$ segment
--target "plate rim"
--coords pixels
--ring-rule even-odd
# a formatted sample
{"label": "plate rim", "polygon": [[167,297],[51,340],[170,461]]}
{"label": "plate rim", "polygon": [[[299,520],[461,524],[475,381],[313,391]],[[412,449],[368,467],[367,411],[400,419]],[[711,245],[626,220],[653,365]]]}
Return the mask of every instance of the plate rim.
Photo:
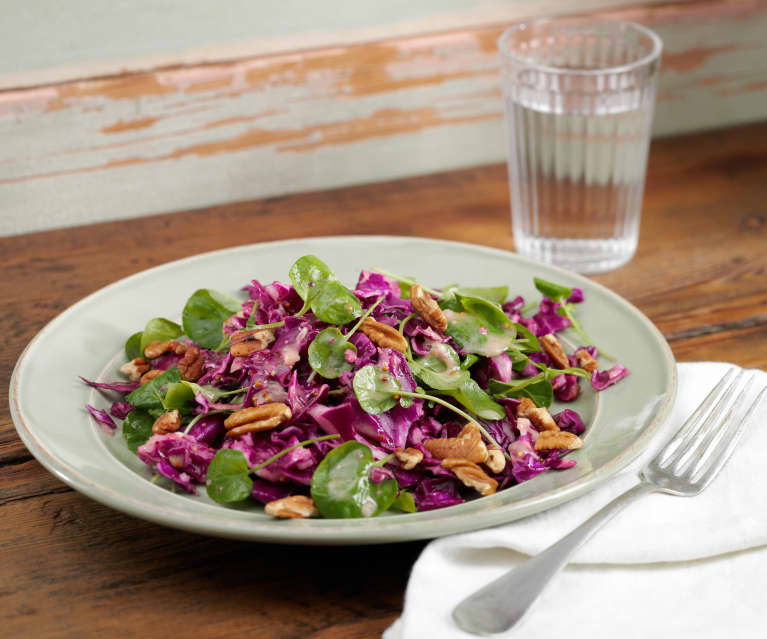
{"label": "plate rim", "polygon": [[[27,449],[48,471],[75,490],[104,505],[127,514],[165,526],[197,533],[252,541],[317,545],[390,543],[427,539],[500,525],[559,505],[591,490],[626,467],[643,452],[669,414],[677,394],[677,371],[674,356],[664,336],[649,318],[633,304],[607,287],[580,274],[549,264],[540,262],[511,251],[472,243],[417,236],[367,235],[328,235],[252,243],[203,252],[167,262],[126,276],[94,291],[71,305],[46,323],[28,343],[17,359],[10,380],[10,413],[16,430]],[[440,510],[439,531],[427,530],[427,520],[418,517],[414,520],[402,515],[363,521],[375,522],[375,526],[363,528],[341,524],[318,527],[317,522],[334,522],[346,520],[309,520],[313,525],[285,526],[283,521],[251,521],[247,530],[243,530],[243,522],[201,518],[191,522],[170,518],[163,507],[102,487],[41,443],[23,417],[20,403],[21,373],[27,355],[41,339],[82,306],[130,282],[191,261],[246,252],[256,248],[288,246],[307,241],[348,242],[406,242],[410,240],[465,249],[545,268],[595,287],[617,304],[627,308],[654,336],[664,355],[664,367],[669,376],[668,388],[654,415],[632,444],[601,466],[564,486],[554,488],[530,497],[480,513],[459,511],[452,515],[444,513],[454,508],[459,510],[464,504]],[[465,520],[481,518],[481,526],[465,525]]]}

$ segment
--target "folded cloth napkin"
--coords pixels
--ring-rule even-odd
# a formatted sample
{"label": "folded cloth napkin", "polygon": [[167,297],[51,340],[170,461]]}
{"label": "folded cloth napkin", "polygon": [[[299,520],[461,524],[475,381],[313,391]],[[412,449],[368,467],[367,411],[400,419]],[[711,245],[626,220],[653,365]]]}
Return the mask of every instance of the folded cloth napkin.
{"label": "folded cloth napkin", "polygon": [[[579,549],[568,566],[554,579],[522,621],[504,636],[530,639],[564,637],[568,639],[689,637],[746,639],[767,636],[767,450],[760,439],[767,426],[767,399],[763,400],[730,461],[705,491],[692,499],[655,493],[640,498],[609,522]],[[731,365],[718,363],[678,364],[679,393],[671,414],[646,452],[629,467],[587,495],[534,516],[499,527],[438,539],[427,546],[414,566],[407,589],[403,614],[383,635],[384,639],[465,638],[473,636],[458,629],[450,619],[453,607],[471,593],[551,545],[621,493],[638,482],[637,471],[682,424]],[[750,401],[767,382],[767,373],[756,371]]]}

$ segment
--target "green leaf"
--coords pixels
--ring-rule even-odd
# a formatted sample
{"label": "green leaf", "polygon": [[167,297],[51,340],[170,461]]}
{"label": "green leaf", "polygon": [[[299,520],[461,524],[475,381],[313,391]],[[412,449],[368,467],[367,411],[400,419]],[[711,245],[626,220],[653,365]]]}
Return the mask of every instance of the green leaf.
{"label": "green leaf", "polygon": [[350,290],[340,283],[330,268],[316,256],[307,255],[298,259],[290,268],[289,275],[294,288],[319,320],[332,324],[343,325],[362,315],[361,306],[358,299]]}
{"label": "green leaf", "polygon": [[474,314],[466,312],[457,313],[448,309],[444,311],[448,324],[445,332],[466,352],[491,357],[501,354],[513,345],[516,335],[516,329],[509,323],[509,328],[498,329],[483,319]]}
{"label": "green leaf", "polygon": [[296,260],[289,270],[289,277],[294,288],[301,298],[305,300],[309,299],[310,294],[314,293],[317,285],[334,278],[333,274],[330,268],[316,256],[311,255],[307,255]]}
{"label": "green leaf", "polygon": [[188,300],[182,312],[182,319],[183,329],[186,335],[202,347],[208,349],[217,349],[224,340],[222,328],[225,321],[241,309],[241,305],[238,300],[213,290],[205,289],[198,289]]}
{"label": "green leaf", "polygon": [[190,390],[193,398],[196,393],[201,393],[208,400],[212,402],[218,401],[221,397],[236,394],[244,389],[236,389],[237,393],[219,388],[211,385],[200,385],[189,381],[183,380],[180,382]]}
{"label": "green leaf", "polygon": [[464,296],[459,294],[458,298],[464,310],[481,318],[486,326],[491,326],[499,330],[511,327],[511,321],[501,308],[501,307],[489,301],[479,297]]}
{"label": "green leaf", "polygon": [[126,342],[124,348],[127,359],[130,361],[143,356],[143,352],[140,346],[141,342],[142,332],[140,331],[130,336]]}
{"label": "green leaf", "polygon": [[411,371],[426,385],[437,390],[451,390],[458,389],[470,375],[468,371],[462,369],[459,356],[448,344],[434,344],[429,354],[411,362]]}
{"label": "green leaf", "polygon": [[162,400],[163,406],[166,410],[180,409],[193,400],[195,392],[187,383],[183,382],[172,382],[168,384],[166,392]]}
{"label": "green leaf", "polygon": [[461,368],[465,370],[469,370],[476,362],[478,362],[480,358],[476,355],[472,353],[468,353],[461,362]]}
{"label": "green leaf", "polygon": [[369,479],[370,471],[375,464],[370,447],[355,441],[349,441],[330,451],[318,466],[313,475],[311,483],[311,497],[324,518],[348,518],[373,517],[388,509],[395,501],[398,491],[397,481],[390,479],[374,485]]}
{"label": "green leaf", "polygon": [[500,286],[496,287],[461,287],[458,289],[458,293],[464,296],[466,296],[482,298],[498,305],[502,305],[506,300],[508,296],[508,286]]}
{"label": "green leaf", "polygon": [[208,467],[206,476],[207,494],[215,501],[221,503],[229,503],[242,501],[248,498],[252,491],[253,483],[249,476],[250,471],[247,460],[241,451],[233,449],[220,449],[216,454]]}
{"label": "green leaf", "polygon": [[135,408],[127,415],[122,424],[122,434],[127,446],[132,452],[137,453],[137,448],[145,443],[152,436],[152,427],[155,420],[147,411],[143,409]]}
{"label": "green leaf", "polygon": [[523,352],[538,352],[542,350],[538,339],[528,328],[523,325],[515,322],[513,325],[517,332],[517,337],[514,343],[516,348]]}
{"label": "green leaf", "polygon": [[410,513],[416,512],[416,505],[412,494],[401,489],[398,495],[390,507],[392,509]]}
{"label": "green leaf", "polygon": [[335,379],[339,377],[343,371],[352,371],[353,365],[346,360],[346,352],[350,351],[356,355],[357,351],[356,347],[348,342],[337,328],[329,327],[318,334],[309,346],[308,351],[308,360],[311,367],[324,378]]}
{"label": "green leaf", "polygon": [[144,384],[129,394],[126,398],[133,406],[139,408],[164,410],[163,400],[167,386],[172,383],[181,381],[178,368],[174,367],[165,371],[155,378]]}
{"label": "green leaf", "polygon": [[182,335],[182,330],[179,325],[169,320],[162,318],[154,318],[149,321],[140,337],[139,348],[141,353],[140,357],[143,357],[147,345],[156,341],[165,341],[177,338]]}
{"label": "green leaf", "polygon": [[491,398],[478,384],[473,378],[467,378],[457,389],[445,391],[446,394],[452,397],[470,411],[481,418],[492,421],[503,419],[506,415],[505,409]]}
{"label": "green leaf", "polygon": [[344,325],[359,317],[362,313],[360,302],[352,292],[337,280],[330,280],[318,285],[318,292],[312,297],[311,306],[312,311],[319,320],[332,324]]}
{"label": "green leaf", "polygon": [[515,398],[524,397],[528,397],[538,406],[549,407],[553,400],[553,388],[545,373],[540,374],[529,378],[514,380],[510,382],[501,382],[497,380],[490,380],[488,387],[488,391],[497,397],[510,397]]}
{"label": "green leaf", "polygon": [[440,307],[444,310],[451,310],[455,312],[462,312],[463,308],[458,297],[459,286],[455,284],[449,285],[443,288],[437,301]]}
{"label": "green leaf", "polygon": [[561,301],[569,297],[572,293],[572,289],[542,279],[535,276],[534,280],[535,288],[546,297],[553,301]]}
{"label": "green leaf", "polygon": [[394,376],[373,365],[369,364],[358,370],[353,378],[353,388],[358,401],[365,412],[376,415],[387,411],[394,407],[397,401],[393,395],[401,390],[401,385]]}

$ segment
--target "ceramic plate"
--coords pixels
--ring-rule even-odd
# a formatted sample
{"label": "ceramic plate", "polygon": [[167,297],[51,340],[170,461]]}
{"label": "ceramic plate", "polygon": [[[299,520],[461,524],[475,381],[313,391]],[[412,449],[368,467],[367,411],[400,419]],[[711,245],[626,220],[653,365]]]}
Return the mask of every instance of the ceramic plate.
{"label": "ceramic plate", "polygon": [[[505,523],[557,505],[594,488],[631,462],[644,449],[671,406],[676,390],[675,364],[670,349],[655,326],[633,306],[609,290],[581,276],[499,250],[459,243],[417,238],[353,236],[295,240],[252,245],[200,255],[156,267],[117,282],[85,298],[54,319],[31,341],[17,362],[11,381],[11,413],[20,436],[33,455],[51,472],[73,488],[102,503],[136,517],[199,533],[250,540],[314,544],[364,544],[431,538]],[[257,504],[234,508],[214,504],[201,489],[198,496],[170,492],[165,486],[150,483],[151,472],[124,445],[119,432],[114,436],[106,435],[83,409],[86,402],[105,409],[112,399],[78,381],[78,376],[99,380],[116,379],[125,339],[155,316],[178,319],[187,297],[197,288],[210,288],[234,295],[251,279],[287,281],[288,268],[297,257],[311,252],[327,262],[347,285],[353,285],[360,269],[377,267],[414,276],[431,287],[457,282],[467,286],[509,284],[511,294],[540,299],[532,284],[534,275],[585,290],[586,301],[577,311],[587,332],[632,371],[630,376],[601,394],[585,388],[575,405],[587,424],[583,448],[570,454],[578,463],[573,469],[549,472],[494,495],[445,509],[411,514],[389,514],[373,519],[343,520],[273,520]]]}

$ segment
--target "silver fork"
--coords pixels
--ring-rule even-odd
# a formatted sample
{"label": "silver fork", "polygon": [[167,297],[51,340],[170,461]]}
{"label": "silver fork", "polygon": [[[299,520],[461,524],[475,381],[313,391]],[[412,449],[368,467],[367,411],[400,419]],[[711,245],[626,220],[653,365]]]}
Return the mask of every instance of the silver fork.
{"label": "silver fork", "polygon": [[712,481],[732,453],[743,430],[767,390],[763,389],[744,412],[741,405],[753,382],[753,377],[749,379],[740,392],[736,392],[746,373],[743,369],[732,380],[735,369],[731,369],[721,380],[670,441],[639,473],[640,483],[616,498],[559,541],[517,568],[508,572],[462,601],[453,611],[453,620],[462,630],[475,634],[494,634],[510,629],[521,619],[551,579],[568,561],[571,555],[605,523],[638,497],[656,491],[681,496],[696,496]]}

